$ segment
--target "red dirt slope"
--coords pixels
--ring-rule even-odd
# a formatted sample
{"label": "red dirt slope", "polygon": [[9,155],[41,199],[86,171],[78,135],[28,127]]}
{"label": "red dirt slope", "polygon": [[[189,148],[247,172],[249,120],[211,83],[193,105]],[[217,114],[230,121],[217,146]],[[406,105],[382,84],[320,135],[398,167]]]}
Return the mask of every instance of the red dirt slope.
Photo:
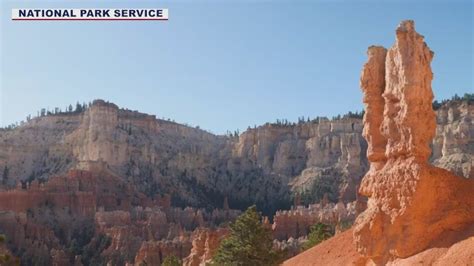
{"label": "red dirt slope", "polygon": [[[441,266],[448,265],[457,265],[474,266],[474,225],[471,228],[461,233],[448,234],[435,243],[433,243],[431,248],[410,257],[403,259],[397,259],[388,263],[387,265],[409,266],[416,265],[420,266],[425,265]],[[371,261],[367,261],[356,252],[351,229],[346,231],[284,262],[282,266],[319,266],[323,265],[325,266],[364,265],[373,265]],[[454,239],[456,243],[449,245]]]}
{"label": "red dirt slope", "polygon": [[284,262],[282,266],[300,266],[323,265],[327,266],[336,265],[365,265],[364,260],[356,251],[353,241],[352,229],[339,234],[304,252]]}

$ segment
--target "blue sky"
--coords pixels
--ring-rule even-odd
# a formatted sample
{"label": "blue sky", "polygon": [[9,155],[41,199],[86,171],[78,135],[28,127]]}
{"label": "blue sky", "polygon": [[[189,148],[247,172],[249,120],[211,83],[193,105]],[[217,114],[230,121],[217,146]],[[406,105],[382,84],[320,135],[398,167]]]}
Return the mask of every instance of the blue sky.
{"label": "blue sky", "polygon": [[[362,109],[359,79],[361,68],[366,59],[366,48],[373,44],[389,47],[394,43],[394,30],[402,19],[414,19],[417,28],[436,55],[432,64],[434,75],[433,87],[437,100],[474,91],[473,50],[473,1],[445,1],[224,1],[161,1],[1,1],[1,91],[0,124],[5,125],[21,120],[43,107],[63,107],[77,101],[88,102],[96,98],[106,99],[123,107],[173,119],[219,133],[274,121],[278,118],[296,120],[300,116],[329,116]],[[169,9],[169,21],[121,22],[31,22],[10,20],[11,8],[129,8],[163,7]]]}

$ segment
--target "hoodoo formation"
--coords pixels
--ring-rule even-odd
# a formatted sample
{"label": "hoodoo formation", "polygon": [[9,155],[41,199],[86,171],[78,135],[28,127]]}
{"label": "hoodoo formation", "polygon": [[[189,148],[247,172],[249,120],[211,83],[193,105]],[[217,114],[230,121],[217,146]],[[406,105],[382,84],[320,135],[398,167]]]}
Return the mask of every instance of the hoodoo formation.
{"label": "hoodoo formation", "polygon": [[[421,263],[446,265],[445,263],[466,263],[474,261],[474,247],[472,243],[474,239],[474,180],[455,175],[448,171],[429,164],[428,159],[431,153],[430,143],[435,135],[436,126],[435,113],[432,108],[433,95],[431,85],[433,77],[430,66],[433,53],[415,30],[413,21],[408,20],[401,23],[397,29],[395,45],[387,51],[385,48],[376,46],[369,47],[368,60],[362,71],[361,82],[366,110],[364,117],[364,127],[363,134],[368,143],[367,156],[371,166],[362,180],[359,193],[368,197],[367,209],[356,218],[352,237],[348,231],[311,249],[287,261],[284,265],[321,265],[329,261],[338,261],[344,264],[386,264]],[[350,244],[354,243],[353,248],[332,250],[331,247],[342,247]]]}
{"label": "hoodoo formation", "polygon": [[[377,261],[384,261],[391,258],[405,258],[425,249],[445,231],[460,231],[474,222],[474,182],[457,176],[443,169],[432,166],[427,162],[431,152],[429,145],[435,134],[436,123],[432,103],[433,96],[431,86],[432,75],[430,64],[434,54],[415,30],[413,21],[402,21],[396,32],[396,44],[387,53],[383,47],[369,47],[369,60],[364,69],[361,82],[365,98],[366,114],[364,118],[365,134],[369,146],[368,157],[371,167],[361,182],[360,193],[368,198],[368,208],[356,220],[354,239],[360,253]],[[383,101],[383,116],[380,109]],[[385,73],[385,80],[380,78]]]}

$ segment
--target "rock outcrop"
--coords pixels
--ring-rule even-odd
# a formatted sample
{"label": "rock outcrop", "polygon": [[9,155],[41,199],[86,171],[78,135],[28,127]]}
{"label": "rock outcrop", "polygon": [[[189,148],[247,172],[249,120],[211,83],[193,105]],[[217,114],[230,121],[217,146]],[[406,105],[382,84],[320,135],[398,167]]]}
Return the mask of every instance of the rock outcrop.
{"label": "rock outcrop", "polygon": [[91,171],[83,170],[70,170],[67,174],[51,177],[46,183],[40,183],[36,180],[30,183],[19,184],[17,189],[0,192],[0,210],[5,211],[24,212],[46,206],[52,206],[59,209],[68,209],[70,213],[76,216],[93,216],[99,208],[107,210],[124,209],[128,209],[134,204],[144,206],[150,206],[153,204],[158,204],[162,201],[153,201],[126,184],[121,178],[102,170]]}
{"label": "rock outcrop", "polygon": [[[210,211],[188,207],[184,209],[171,207],[168,196],[157,197],[153,200],[142,194],[106,169],[97,166],[91,168],[89,163],[89,170],[71,170],[65,175],[53,176],[41,184],[36,180],[30,184],[26,183],[16,189],[0,192],[0,231],[8,237],[8,244],[26,265],[36,262],[47,265],[64,265],[64,261],[71,262],[76,259],[78,265],[94,263],[110,263],[114,265],[122,265],[136,261],[138,266],[143,261],[162,262],[167,255],[174,255],[183,258],[189,255],[193,239],[192,232],[199,227],[214,227],[222,223],[229,223],[239,215],[241,211],[229,209]],[[82,256],[75,256],[79,247],[88,251]],[[212,245],[206,255],[212,254]]]}
{"label": "rock outcrop", "polygon": [[291,238],[296,239],[307,236],[311,226],[317,223],[322,223],[335,226],[345,223],[353,224],[352,222],[355,218],[355,202],[345,204],[340,202],[336,204],[330,203],[324,206],[320,204],[314,204],[307,207],[301,206],[296,207],[295,209],[282,211],[277,211],[273,218],[272,231],[274,239],[279,240],[287,240]]}
{"label": "rock outcrop", "polygon": [[167,256],[175,256],[179,258],[186,257],[189,253],[191,248],[191,244],[188,238],[182,237],[171,240],[151,241],[143,242],[136,256],[134,265],[138,266],[143,265],[161,265]]}
{"label": "rock outcrop", "polygon": [[225,228],[210,229],[204,228],[199,228],[194,231],[192,238],[192,248],[188,257],[183,260],[183,265],[188,266],[195,266],[206,265],[212,258],[216,252],[218,248],[220,243],[229,233],[229,229]]}
{"label": "rock outcrop", "polygon": [[[187,206],[220,208],[225,198],[231,208],[244,208],[255,201],[269,215],[278,209],[290,208],[291,196],[300,194],[303,204],[319,202],[325,192],[332,203],[341,200],[346,203],[355,200],[356,188],[368,167],[366,155],[367,144],[362,137],[362,122],[359,115],[355,114],[332,120],[322,118],[294,123],[281,122],[250,128],[238,137],[220,136],[149,115],[119,108],[114,104],[96,100],[87,108],[74,112],[53,114],[34,118],[14,129],[0,129],[0,167],[1,187],[8,189],[13,187],[19,182],[43,181],[58,175],[65,175],[71,168],[92,171],[103,166],[149,198],[170,194],[170,204],[183,207]],[[473,123],[474,103],[465,101],[451,101],[441,106],[437,111],[438,123],[431,160],[437,165],[468,177],[473,175]],[[385,82],[380,73],[373,73],[378,78],[368,82]],[[381,133],[371,130],[375,139]],[[320,186],[325,189],[324,193],[318,193]]]}
{"label": "rock outcrop", "polygon": [[433,141],[433,145],[432,160],[434,165],[448,170],[458,175],[468,178],[474,178],[474,103],[467,101],[452,101],[444,104],[437,110],[436,115],[437,124],[436,131],[436,135]]}
{"label": "rock outcrop", "polygon": [[[474,250],[472,243],[474,236],[474,180],[468,178],[471,165],[472,151],[470,136],[472,116],[469,102],[454,101],[438,109],[436,126],[435,113],[432,108],[431,73],[430,65],[433,55],[419,34],[415,30],[413,21],[403,21],[397,29],[395,45],[387,51],[384,47],[369,47],[368,60],[362,72],[361,83],[366,108],[363,134],[368,143],[367,154],[370,166],[360,185],[360,193],[368,197],[367,208],[358,216],[352,229],[342,233],[286,261],[283,265],[434,265],[470,264],[474,257]],[[430,156],[432,161],[456,172],[459,176],[430,164],[428,160]],[[461,143],[465,143],[457,148],[452,148]],[[430,146],[431,142],[434,150],[432,154]]]}
{"label": "rock outcrop", "polygon": [[[474,222],[474,180],[467,180],[443,169],[432,166],[427,162],[431,152],[429,144],[435,135],[436,123],[435,114],[432,108],[433,95],[431,88],[432,73],[430,66],[433,55],[420,35],[414,30],[414,21],[402,21],[396,32],[396,44],[386,52],[382,47],[369,47],[369,59],[362,74],[361,83],[364,94],[364,102],[367,106],[364,121],[365,128],[364,133],[368,142],[368,156],[370,163],[370,169],[364,177],[360,187],[360,193],[368,197],[368,208],[357,217],[354,233],[354,237],[358,252],[379,264],[393,258],[405,258],[424,250],[445,231],[461,231]],[[383,102],[383,112],[380,111]]]}
{"label": "rock outcrop", "polygon": [[152,265],[159,265],[168,256],[172,255],[182,258],[188,257],[194,264],[210,258],[222,238],[225,229],[220,229],[216,231],[211,231],[202,228],[214,227],[220,223],[233,221],[241,212],[234,210],[215,210],[211,213],[204,210],[197,210],[189,207],[185,209],[175,208],[148,208],[136,207],[128,211],[98,211],[95,216],[95,223],[98,231],[110,237],[111,245],[102,254],[107,257],[122,256],[128,261],[134,261],[135,266],[145,262]]}
{"label": "rock outcrop", "polygon": [[355,200],[355,191],[343,189],[343,185],[351,182],[358,183],[362,175],[367,169],[367,161],[363,155],[366,149],[365,143],[361,137],[362,125],[360,119],[347,117],[347,118],[331,121],[323,118],[304,123],[284,125],[267,125],[248,130],[239,137],[239,141],[235,144],[233,154],[244,161],[249,160],[251,164],[261,166],[264,174],[281,179],[281,183],[285,184],[289,183],[293,191],[297,193],[303,193],[311,189],[314,183],[324,179],[336,180],[336,186],[335,197],[331,200],[337,200],[340,196],[345,202]]}
{"label": "rock outcrop", "polygon": [[[329,180],[338,177],[333,189],[337,190],[345,185],[358,183],[366,169],[365,143],[360,134],[362,128],[360,119],[350,118],[330,121],[323,119],[295,124],[269,124],[248,130],[238,137],[217,136],[201,130],[133,111],[120,109],[116,105],[97,99],[87,109],[76,112],[54,114],[34,118],[15,129],[0,129],[0,170],[6,169],[7,176],[2,176],[2,183],[11,188],[19,181],[45,180],[56,175],[62,175],[72,168],[90,170],[93,164],[104,164],[110,171],[133,184],[138,191],[152,197],[158,194],[171,194],[174,205],[204,207],[220,207],[226,196],[230,206],[243,208],[252,202],[256,202],[270,213],[276,209],[289,207],[291,190],[301,192],[308,190],[317,179]],[[344,192],[334,191],[335,199],[341,194],[345,201],[354,200],[354,190],[345,186]]]}

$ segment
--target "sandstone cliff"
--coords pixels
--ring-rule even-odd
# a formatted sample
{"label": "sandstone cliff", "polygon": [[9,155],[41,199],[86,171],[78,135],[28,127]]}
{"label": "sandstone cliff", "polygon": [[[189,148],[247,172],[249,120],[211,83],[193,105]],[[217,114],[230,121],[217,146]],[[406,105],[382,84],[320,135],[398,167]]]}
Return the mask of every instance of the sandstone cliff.
{"label": "sandstone cliff", "polygon": [[[369,161],[386,160],[385,150],[379,145],[386,142],[384,135],[377,130],[384,120],[380,117],[370,119],[362,133],[362,121],[355,116],[332,120],[321,119],[295,124],[268,124],[245,131],[239,137],[217,136],[204,131],[136,112],[120,109],[113,104],[96,100],[89,108],[80,112],[59,114],[35,118],[16,129],[0,129],[0,164],[2,183],[0,190],[0,228],[11,240],[9,247],[21,252],[21,261],[40,260],[47,264],[62,264],[66,259],[77,264],[104,259],[112,263],[119,264],[148,261],[162,261],[167,255],[192,256],[187,260],[193,263],[209,259],[217,242],[207,246],[205,236],[191,233],[194,229],[232,221],[239,213],[228,208],[244,208],[254,202],[271,216],[276,209],[289,208],[291,194],[295,196],[294,205],[322,202],[277,213],[272,221],[276,248],[285,248],[293,255],[297,253],[311,225],[319,221],[335,225],[352,222],[356,214],[365,208],[353,203],[360,178],[368,169],[367,152]],[[437,127],[430,161],[465,177],[472,177],[473,150],[472,131],[473,103],[464,101],[449,101],[437,109]],[[385,81],[382,68],[373,66],[366,75],[379,78],[362,80],[375,88]],[[365,95],[372,102],[369,108],[381,113],[386,105],[376,90]],[[77,244],[88,250],[97,250],[102,257],[91,257],[94,252],[75,256],[70,252]],[[383,58],[384,48],[371,48],[371,52]],[[70,241],[82,235],[90,236],[79,244]],[[174,208],[170,206],[187,206],[206,207],[207,210],[191,208]],[[361,136],[368,137],[370,146]],[[197,247],[192,250],[193,240]]]}
{"label": "sandstone cliff", "polygon": [[[305,204],[318,202],[326,193],[333,203],[341,199],[346,203],[355,200],[356,188],[368,166],[366,155],[367,144],[362,137],[362,120],[354,116],[333,120],[321,119],[293,124],[268,124],[247,130],[238,137],[220,136],[134,111],[119,109],[116,105],[98,100],[88,108],[79,112],[63,113],[35,118],[17,128],[0,130],[0,164],[2,183],[10,187],[14,186],[20,181],[45,180],[52,176],[65,173],[71,169],[95,170],[96,165],[104,165],[109,171],[152,199],[167,194],[171,195],[172,204],[176,206],[220,207],[226,196],[232,208],[244,208],[255,201],[268,214],[272,214],[275,210],[289,208],[292,195],[299,195]],[[454,101],[443,105],[437,112],[438,123],[431,160],[437,165],[466,177],[472,176],[474,147],[472,135],[474,106],[472,102]]]}
{"label": "sandstone cliff", "polygon": [[[89,170],[71,170],[65,175],[53,176],[42,184],[36,180],[12,190],[0,192],[0,231],[8,236],[9,244],[25,265],[36,263],[43,265],[64,265],[63,261],[82,263],[86,265],[110,262],[114,265],[123,265],[127,262],[154,260],[155,251],[161,252],[159,262],[163,261],[164,257],[172,254],[184,258],[189,254],[194,237],[193,230],[199,227],[212,227],[233,221],[241,212],[237,210],[215,210],[196,209],[188,207],[184,209],[171,207],[167,195],[152,200],[139,192],[120,178],[112,174],[108,170],[96,165],[93,172]],[[80,250],[86,253],[78,255]]]}
{"label": "sandstone cliff", "polygon": [[434,165],[448,170],[458,175],[468,178],[474,178],[474,103],[466,101],[453,101],[444,104],[437,110],[436,115],[437,124],[435,137],[433,141],[433,147],[432,160]]}
{"label": "sandstone cliff", "polygon": [[229,233],[229,229],[225,228],[211,229],[200,228],[195,230],[193,234],[192,248],[189,255],[183,260],[183,265],[188,266],[196,266],[205,265],[211,260],[218,248],[220,243]]}
{"label": "sandstone cliff", "polygon": [[320,204],[314,204],[307,207],[299,206],[295,209],[283,211],[278,211],[273,218],[272,230],[274,239],[281,240],[286,240],[291,238],[296,239],[307,236],[311,226],[317,223],[322,223],[336,226],[342,223],[351,223],[355,218],[355,202],[345,204],[340,202],[336,204],[330,203],[324,206]]}

